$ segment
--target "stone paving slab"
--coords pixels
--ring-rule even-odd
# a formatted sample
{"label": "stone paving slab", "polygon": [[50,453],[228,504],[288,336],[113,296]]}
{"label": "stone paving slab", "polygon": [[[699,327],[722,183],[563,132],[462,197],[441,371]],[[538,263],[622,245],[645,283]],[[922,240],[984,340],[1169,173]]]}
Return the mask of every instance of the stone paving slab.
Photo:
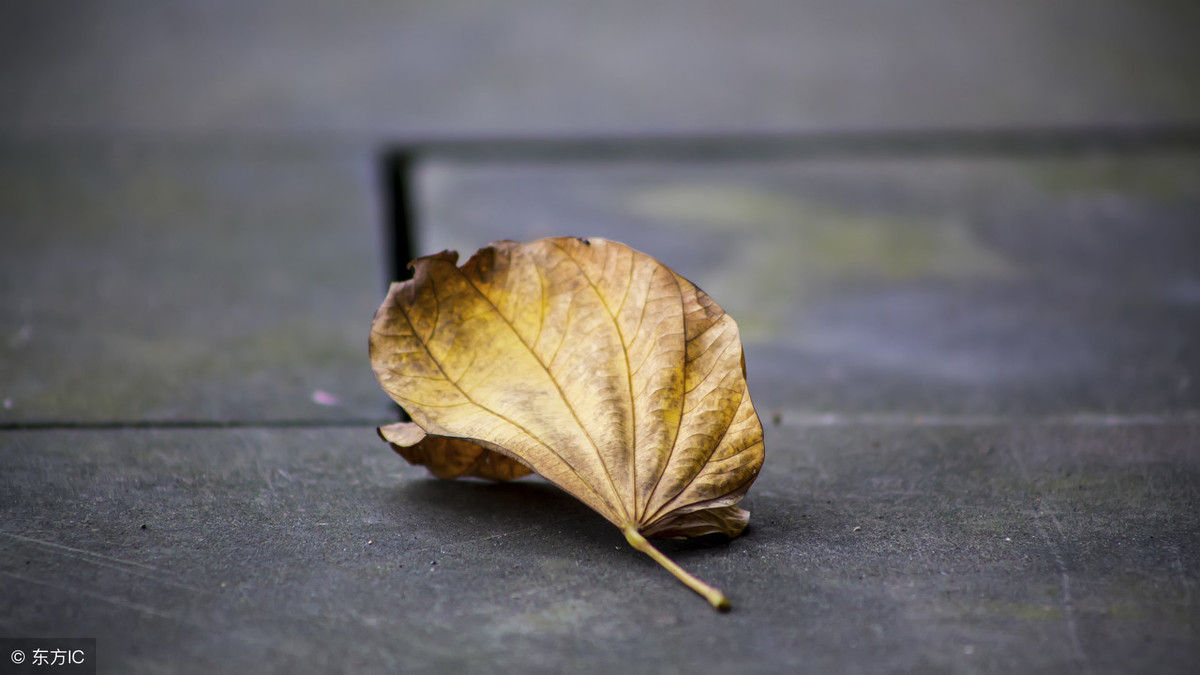
{"label": "stone paving slab", "polygon": [[743,538],[662,544],[682,565],[728,592],[736,610],[720,616],[637,552],[599,517],[536,478],[511,485],[434,481],[394,456],[366,424],[391,412],[368,369],[364,337],[384,283],[374,150],[377,142],[482,135],[569,135],[1151,127],[1200,124],[1200,13],[1185,3],[1064,0],[971,5],[943,0],[774,3],[503,3],[93,2],[71,7],[24,0],[0,5],[0,423],[0,604],[0,635],[95,635],[103,673],[289,672],[874,672],[1189,673],[1200,658],[1200,358],[1199,159],[1186,153],[1036,159],[904,157],[735,164],[427,164],[420,175],[421,247],[469,252],[490,240],[574,233],[619,239],[654,254],[710,291],[743,325],[753,391],[767,429],[767,464],[745,502],[754,517]]}
{"label": "stone paving slab", "polygon": [[0,148],[0,413],[0,423],[294,420],[378,419],[389,409],[370,370],[365,348],[370,319],[381,298],[385,276],[374,168],[369,158],[358,153],[289,148],[210,149],[113,146],[68,147],[34,144]]}
{"label": "stone paving slab", "polygon": [[466,257],[488,241],[560,235],[599,236],[619,240],[655,256],[705,289],[740,323],[753,393],[783,415],[1149,415],[1194,414],[1200,407],[1200,275],[1194,252],[1200,251],[1200,159],[1194,154],[1165,152],[1136,155],[1024,158],[982,157],[866,158],[744,163],[428,162],[418,183],[423,218],[417,240],[424,253],[450,248]]}
{"label": "stone paving slab", "polygon": [[1167,0],[1027,0],[999,3],[916,0],[703,3],[675,0],[648,5],[631,0],[597,3],[514,0],[503,2],[300,2],[293,0],[147,3],[127,0],[97,0],[69,8],[36,0],[17,0],[0,6],[0,127],[6,134],[52,136],[63,134],[411,136],[797,130],[1199,124],[1200,14],[1192,4]]}
{"label": "stone paving slab", "polygon": [[768,462],[745,502],[753,513],[751,530],[738,540],[663,544],[685,567],[727,591],[736,608],[718,615],[649,560],[629,549],[615,529],[560,492],[536,480],[507,485],[432,480],[402,462],[366,428],[0,432],[0,601],[10,609],[0,620],[5,635],[84,635],[98,637],[101,673],[267,672],[966,672],[1189,673],[1199,655],[1200,427],[1195,424],[785,424],[767,427]]}

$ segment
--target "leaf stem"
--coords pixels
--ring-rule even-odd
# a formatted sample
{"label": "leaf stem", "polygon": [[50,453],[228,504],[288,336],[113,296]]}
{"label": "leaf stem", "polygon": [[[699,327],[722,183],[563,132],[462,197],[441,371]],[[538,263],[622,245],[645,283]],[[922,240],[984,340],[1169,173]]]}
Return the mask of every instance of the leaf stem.
{"label": "leaf stem", "polygon": [[622,529],[624,534],[631,546],[649,556],[669,571],[691,589],[701,595],[716,609],[723,612],[729,610],[731,606],[724,594],[719,590],[699,580],[662,553],[647,541],[637,530],[635,526],[629,525]]}

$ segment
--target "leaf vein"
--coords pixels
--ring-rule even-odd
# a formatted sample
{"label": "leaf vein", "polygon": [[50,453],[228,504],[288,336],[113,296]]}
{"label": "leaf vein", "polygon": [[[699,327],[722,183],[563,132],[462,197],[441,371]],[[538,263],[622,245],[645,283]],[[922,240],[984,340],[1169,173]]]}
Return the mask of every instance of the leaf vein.
{"label": "leaf vein", "polygon": [[[627,390],[629,397],[631,446],[628,451],[630,483],[632,493],[633,519],[637,521],[639,508],[637,476],[637,445],[638,439],[636,431],[638,426],[636,405],[633,392],[632,377],[628,352],[630,343],[627,343],[621,329],[620,323],[597,286],[581,263],[557,242],[553,242],[554,246],[560,250],[576,267],[595,293],[608,314],[617,332],[622,344],[622,353],[625,363]],[[600,462],[616,492],[616,487],[604,458],[600,456]],[[622,507],[628,519],[629,514],[622,501]]]}
{"label": "leaf vein", "polygon": [[[443,366],[426,347],[426,353],[430,359],[444,375],[447,382],[451,383],[463,396],[470,403],[476,407],[492,415],[507,422],[520,430],[545,448],[548,452],[556,457],[573,473],[578,477],[582,485],[588,488],[598,500],[601,504],[605,501],[571,463],[554,450],[551,446],[520,424],[512,420],[510,420],[481,405],[477,402],[468,394],[451,381]],[[415,334],[415,326],[405,307],[397,302],[396,306]],[[456,407],[454,406],[425,406],[425,404],[418,404],[427,407]],[[569,402],[567,402],[568,408],[570,408]],[[459,268],[455,268],[457,272]],[[480,293],[481,297],[484,294]],[[411,400],[406,398],[405,400]]]}
{"label": "leaf vein", "polygon": [[[520,334],[509,320],[501,314],[489,297],[477,287],[473,281],[469,278],[458,268],[453,268],[478,295],[493,308],[500,319],[526,348],[535,361],[542,367],[551,382],[558,392],[561,399],[579,428],[595,450],[597,457],[601,459],[601,464],[604,468],[617,505],[624,511],[624,506],[615,485],[604,464],[598,446],[585,426],[560,385],[551,372],[550,367],[539,358],[531,346],[525,343]],[[595,492],[583,475],[558,454],[553,453],[561,459],[581,481]],[[565,339],[566,331],[564,330],[562,338],[557,349],[555,358]],[[574,298],[572,298],[572,306],[574,303]],[[606,501],[601,498],[601,502]]]}
{"label": "leaf vein", "polygon": [[[648,509],[654,495],[657,491],[662,479],[674,456],[675,450],[679,440],[679,434],[682,428],[684,413],[684,404],[687,398],[686,394],[679,397],[678,412],[675,432],[672,436],[672,445],[655,481],[649,492],[646,505]],[[685,355],[687,342],[686,338],[687,318],[686,307],[683,306],[683,289],[677,274],[671,273],[670,277],[676,287],[683,317],[682,323],[683,333],[685,340]],[[648,522],[643,513],[638,522]],[[686,378],[686,369],[684,373]]]}

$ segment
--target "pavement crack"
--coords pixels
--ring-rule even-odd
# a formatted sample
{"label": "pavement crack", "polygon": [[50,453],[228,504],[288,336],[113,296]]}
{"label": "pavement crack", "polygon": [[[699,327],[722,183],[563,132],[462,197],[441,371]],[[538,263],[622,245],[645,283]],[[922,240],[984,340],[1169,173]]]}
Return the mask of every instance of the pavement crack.
{"label": "pavement crack", "polygon": [[157,568],[136,562],[122,559],[64,545],[6,532],[0,532],[1,535],[53,554],[116,570],[125,574],[176,587],[196,593],[210,594],[208,590],[165,578],[162,571]]}
{"label": "pavement crack", "polygon": [[[1063,612],[1064,625],[1071,648],[1084,673],[1093,673],[1092,668],[1079,636],[1074,601],[1071,592],[1071,582],[1070,569],[1063,551],[1062,543],[1066,541],[1064,530],[1053,508],[1046,508],[1051,504],[1048,495],[1040,494],[1035,500],[1033,514],[1033,523],[1039,536],[1051,554],[1059,580],[1060,602]],[[1023,479],[1028,483],[1033,484],[1029,473],[1019,454],[1010,447],[1010,453]],[[1057,533],[1057,539],[1051,536],[1044,523],[1044,517],[1048,518]]]}
{"label": "pavement crack", "polygon": [[179,620],[177,616],[149,606],[76,588],[54,584],[6,572],[0,571],[0,574],[22,582],[38,585],[73,594],[78,594],[117,606],[133,610],[142,614],[175,620]]}

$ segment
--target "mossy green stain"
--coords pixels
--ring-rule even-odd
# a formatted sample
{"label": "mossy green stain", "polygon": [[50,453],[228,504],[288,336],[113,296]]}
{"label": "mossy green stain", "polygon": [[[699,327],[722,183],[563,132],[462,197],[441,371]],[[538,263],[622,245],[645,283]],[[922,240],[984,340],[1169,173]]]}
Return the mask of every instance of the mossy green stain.
{"label": "mossy green stain", "polygon": [[730,249],[729,262],[711,273],[704,290],[723,298],[743,299],[740,306],[729,303],[727,309],[737,318],[744,340],[768,340],[784,328],[781,317],[792,314],[786,310],[811,298],[812,292],[835,283],[893,282],[930,278],[987,278],[1009,274],[1010,263],[975,239],[965,223],[904,215],[889,216],[855,210],[753,187],[731,184],[679,183],[645,189],[632,195],[626,207],[634,216],[736,235],[738,246]]}

